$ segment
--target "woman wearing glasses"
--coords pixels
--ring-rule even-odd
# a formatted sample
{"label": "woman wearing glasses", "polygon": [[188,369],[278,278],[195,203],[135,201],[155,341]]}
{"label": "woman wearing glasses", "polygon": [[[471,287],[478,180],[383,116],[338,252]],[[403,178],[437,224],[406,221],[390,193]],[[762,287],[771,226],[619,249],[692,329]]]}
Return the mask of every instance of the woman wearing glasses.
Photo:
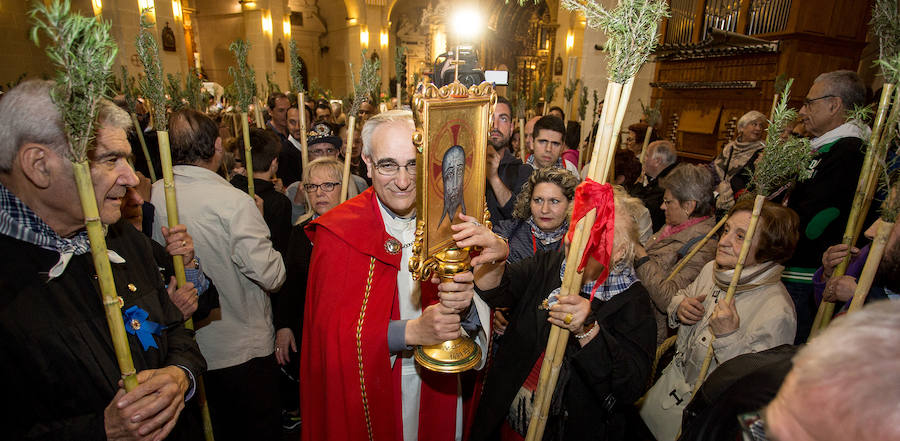
{"label": "woman wearing glasses", "polygon": [[717,243],[715,239],[709,240],[698,253],[694,255],[672,280],[666,280],[673,268],[714,226],[716,220],[712,217],[713,207],[712,176],[704,166],[681,164],[659,182],[665,191],[661,207],[665,215],[665,225],[652,236],[644,247],[636,245],[634,266],[638,276],[649,292],[654,304],[658,331],[656,343],[660,344],[667,338],[666,309],[675,294],[694,280],[706,263],[713,259]]}
{"label": "woman wearing glasses", "polygon": [[307,201],[312,210],[300,216],[292,229],[288,249],[284,257],[287,274],[287,278],[279,293],[273,297],[273,318],[276,331],[275,352],[277,362],[282,366],[287,378],[283,379],[282,392],[282,408],[289,411],[282,414],[284,428],[295,428],[293,411],[297,410],[299,402],[298,387],[295,380],[299,375],[299,347],[306,283],[308,275],[312,246],[303,229],[309,222],[340,204],[340,198],[343,164],[333,157],[323,157],[310,162],[303,172],[303,180],[292,186],[298,194],[289,196],[293,202],[299,198]]}

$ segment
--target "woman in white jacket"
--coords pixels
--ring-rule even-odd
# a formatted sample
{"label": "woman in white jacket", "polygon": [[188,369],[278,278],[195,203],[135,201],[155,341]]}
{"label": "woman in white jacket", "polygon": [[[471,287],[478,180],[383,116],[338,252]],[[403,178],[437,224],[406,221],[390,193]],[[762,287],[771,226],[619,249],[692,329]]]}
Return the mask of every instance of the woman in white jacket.
{"label": "woman in white jacket", "polygon": [[796,330],[796,316],[792,301],[780,280],[784,262],[791,256],[798,240],[799,219],[795,211],[766,201],[733,301],[728,303],[724,301],[749,223],[753,200],[749,198],[739,201],[733,208],[718,245],[715,260],[707,264],[691,284],[678,292],[667,308],[669,325],[678,328],[677,353],[649,392],[641,410],[641,416],[658,441],[674,440],[680,431],[682,412],[690,400],[695,383],[705,379],[697,379],[711,340],[714,353],[707,376],[719,365],[741,354],[761,351],[793,341]]}

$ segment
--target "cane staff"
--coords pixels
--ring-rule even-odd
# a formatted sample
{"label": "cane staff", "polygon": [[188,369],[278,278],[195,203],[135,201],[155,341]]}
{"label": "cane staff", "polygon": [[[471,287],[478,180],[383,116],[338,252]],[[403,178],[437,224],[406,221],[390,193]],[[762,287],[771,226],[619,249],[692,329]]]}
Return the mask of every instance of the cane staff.
{"label": "cane staff", "polygon": [[[779,103],[767,130],[766,144],[761,159],[752,175],[750,185],[755,194],[755,198],[751,217],[729,287],[723,301],[727,303],[732,301],[758,225],[759,217],[767,196],[777,189],[793,181],[802,181],[812,176],[808,169],[813,154],[810,150],[808,140],[796,138],[782,139],[780,135],[783,129],[797,117],[797,111],[788,108],[792,78],[786,84]],[[696,395],[708,372],[714,354],[713,343],[715,335],[710,340],[706,355],[692,391],[692,396]]]}
{"label": "cane staff", "polygon": [[136,114],[137,99],[134,93],[135,85],[135,81],[134,77],[130,77],[126,68],[123,64],[121,67],[122,81],[122,91],[128,111],[130,115],[135,131],[142,149],[143,154],[148,167],[151,182],[155,182],[157,179],[154,168],[152,159],[143,134],[143,130],[138,121]]}
{"label": "cane staff", "polygon": [[900,186],[895,184],[891,191],[891,196],[882,206],[882,212],[879,225],[867,258],[857,284],[849,309],[851,313],[860,309],[864,304],[872,285],[879,266],[884,255],[888,240],[894,228],[900,208],[897,195]]}
{"label": "cane staff", "polygon": [[234,81],[237,105],[240,110],[244,150],[244,164],[248,178],[248,194],[253,198],[255,193],[249,131],[248,114],[250,106],[256,95],[257,87],[255,81],[255,71],[247,64],[247,57],[250,47],[249,43],[239,38],[229,46],[230,50],[235,56],[237,67],[231,66],[228,70]]}
{"label": "cane staff", "polygon": [[[896,86],[900,80],[900,13],[896,0],[876,0],[873,10],[871,24],[873,34],[879,36],[879,59],[877,63],[881,68],[885,81],[869,140],[865,158],[842,242],[848,245],[855,243],[863,227],[876,187],[877,176],[885,157],[889,142],[884,142],[893,139],[892,129],[896,127],[900,96]],[[819,306],[810,335],[811,339],[830,323],[834,309],[834,303],[822,301]],[[849,263],[849,254],[836,267],[832,277],[843,275]],[[894,104],[887,121],[887,131],[881,135],[892,97]]]}
{"label": "cane staff", "polygon": [[358,83],[354,82],[353,68],[352,63],[349,64],[351,81],[354,89],[354,95],[352,104],[348,114],[347,146],[345,148],[345,153],[341,192],[341,202],[346,201],[351,182],[350,177],[350,169],[352,154],[353,141],[355,137],[356,121],[360,106],[364,100],[370,99],[378,88],[380,61],[377,59],[373,60],[366,57],[366,50],[363,50],[361,54],[362,63],[360,70],[360,77]]}
{"label": "cane staff", "polygon": [[[136,41],[136,50],[145,71],[145,76],[141,83],[142,94],[151,101],[154,117],[152,122],[157,133],[161,168],[163,176],[164,192],[168,227],[171,228],[179,224],[179,218],[169,138],[167,127],[165,93],[162,79],[163,72],[159,58],[159,50],[158,43],[152,32],[154,24],[150,19],[150,9],[144,9],[141,14],[139,31]],[[209,441],[213,441],[213,435],[211,421],[205,394],[205,390],[202,378],[197,378],[198,394],[200,400],[205,439]],[[187,284],[184,265],[182,256],[173,256],[173,267],[177,286],[181,287]],[[191,318],[184,323],[187,328],[193,330],[194,326]]]}
{"label": "cane staff", "polygon": [[109,34],[110,24],[100,18],[84,17],[72,12],[68,1],[55,0],[47,4],[35,2],[29,14],[34,23],[29,35],[36,45],[40,45],[39,37],[42,32],[51,40],[46,49],[47,56],[58,70],[50,96],[61,114],[74,174],[75,182],[84,215],[95,270],[97,275],[107,322],[120,372],[127,391],[133,390],[138,384],[124,325],[119,296],[117,295],[107,251],[104,227],[101,222],[91,178],[88,150],[95,147],[96,122],[118,48]]}
{"label": "cane staff", "polygon": [[527,159],[526,138],[525,123],[526,125],[525,118],[520,118],[518,130],[519,130],[519,151],[520,159],[524,164]]}
{"label": "cane staff", "polygon": [[[586,18],[587,25],[593,28],[602,27],[608,33],[609,66],[606,105],[603,110],[593,153],[586,177],[598,182],[606,182],[615,149],[615,136],[620,129],[625,109],[629,100],[634,77],[640,67],[646,60],[657,41],[658,21],[669,13],[664,0],[622,0],[614,11],[607,11],[597,2],[590,0],[563,0],[562,5],[568,9],[582,10]],[[549,405],[556,386],[564,352],[568,342],[569,330],[552,325],[535,396],[534,409],[525,440],[533,441],[542,439],[549,413]],[[577,295],[582,283],[582,274],[578,272],[579,260],[583,256],[597,212],[594,208],[575,225],[573,237],[566,263],[560,295]]]}

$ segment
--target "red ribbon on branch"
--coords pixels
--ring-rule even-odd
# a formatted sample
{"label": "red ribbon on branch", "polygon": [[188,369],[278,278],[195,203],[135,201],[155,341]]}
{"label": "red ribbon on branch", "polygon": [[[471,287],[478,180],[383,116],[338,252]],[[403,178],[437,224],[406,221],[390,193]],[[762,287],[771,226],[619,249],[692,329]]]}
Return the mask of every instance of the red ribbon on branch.
{"label": "red ribbon on branch", "polygon": [[577,269],[580,272],[584,270],[589,256],[594,258],[605,267],[597,279],[595,287],[603,284],[608,276],[614,237],[614,218],[615,214],[614,193],[611,184],[601,184],[588,178],[576,188],[571,222],[567,234],[567,240],[571,243],[577,223],[589,212],[593,209],[597,210],[596,219],[589,233],[589,237]]}

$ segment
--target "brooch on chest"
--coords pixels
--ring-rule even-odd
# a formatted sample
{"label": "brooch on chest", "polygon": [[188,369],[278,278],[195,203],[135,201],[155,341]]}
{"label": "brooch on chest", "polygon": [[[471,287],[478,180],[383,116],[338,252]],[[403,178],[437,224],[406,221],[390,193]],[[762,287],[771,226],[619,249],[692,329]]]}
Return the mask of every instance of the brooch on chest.
{"label": "brooch on chest", "polygon": [[396,255],[401,252],[402,247],[401,243],[397,240],[393,238],[389,238],[384,245],[386,252],[392,255]]}

